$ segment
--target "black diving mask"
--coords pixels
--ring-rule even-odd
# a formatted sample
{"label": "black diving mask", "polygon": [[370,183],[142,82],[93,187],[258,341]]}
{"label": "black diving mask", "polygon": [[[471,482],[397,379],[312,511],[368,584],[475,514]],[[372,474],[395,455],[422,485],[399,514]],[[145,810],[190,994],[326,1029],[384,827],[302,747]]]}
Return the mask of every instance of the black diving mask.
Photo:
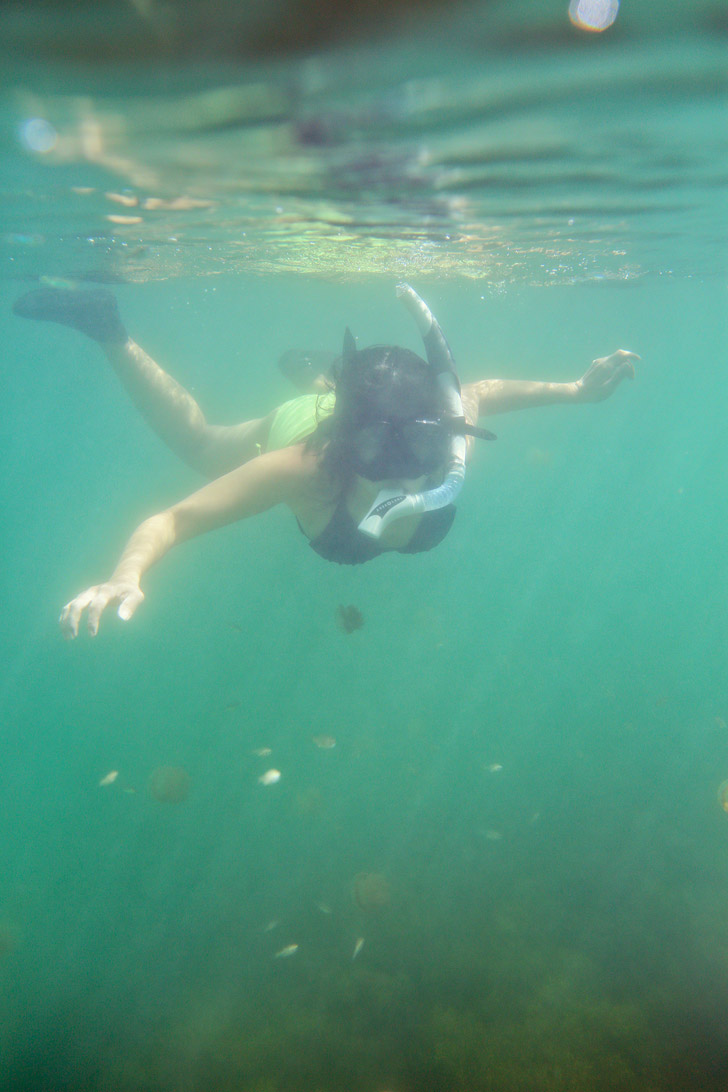
{"label": "black diving mask", "polygon": [[396,479],[412,479],[431,474],[448,463],[453,435],[471,435],[486,439],[495,439],[494,435],[486,430],[468,425],[464,417],[412,418],[389,417],[358,427],[352,435],[350,441],[354,467],[360,476],[373,481]]}

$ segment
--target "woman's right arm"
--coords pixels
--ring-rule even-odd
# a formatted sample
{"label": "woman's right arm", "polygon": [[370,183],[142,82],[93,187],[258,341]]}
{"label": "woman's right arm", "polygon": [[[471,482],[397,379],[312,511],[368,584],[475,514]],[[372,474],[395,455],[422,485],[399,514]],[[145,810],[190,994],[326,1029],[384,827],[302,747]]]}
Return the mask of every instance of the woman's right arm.
{"label": "woman's right arm", "polygon": [[109,604],[118,603],[118,616],[126,622],[145,598],[140,586],[142,576],[175,545],[226,524],[257,514],[282,502],[294,505],[302,490],[316,472],[316,456],[304,452],[302,444],[264,454],[212,482],[172,507],[144,521],[131,536],[114,571],[107,582],[91,587],[66,604],[61,613],[60,623],[66,637],[70,639],[77,637],[81,616],[87,611],[87,627],[91,636],[96,636],[101,615]]}

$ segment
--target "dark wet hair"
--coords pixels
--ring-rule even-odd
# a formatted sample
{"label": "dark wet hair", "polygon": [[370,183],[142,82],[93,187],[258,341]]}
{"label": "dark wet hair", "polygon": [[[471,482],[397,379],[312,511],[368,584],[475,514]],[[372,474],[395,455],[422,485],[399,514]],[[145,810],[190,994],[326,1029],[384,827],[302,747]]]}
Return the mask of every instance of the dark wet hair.
{"label": "dark wet hair", "polygon": [[336,392],[336,402],[333,414],[321,421],[306,443],[306,450],[320,453],[320,464],[344,489],[354,474],[353,456],[348,439],[356,429],[384,418],[437,418],[445,409],[442,393],[433,370],[426,361],[410,350],[396,346],[376,345],[357,351],[349,360],[337,359],[332,369]]}

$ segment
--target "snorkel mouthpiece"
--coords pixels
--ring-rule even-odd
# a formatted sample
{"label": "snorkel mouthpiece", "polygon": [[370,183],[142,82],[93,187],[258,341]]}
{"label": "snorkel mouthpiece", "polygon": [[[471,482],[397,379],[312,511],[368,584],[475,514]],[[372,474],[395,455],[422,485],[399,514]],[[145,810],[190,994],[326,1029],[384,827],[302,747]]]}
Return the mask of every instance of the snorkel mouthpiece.
{"label": "snorkel mouthpiece", "polygon": [[[416,494],[407,494],[395,486],[386,487],[381,490],[370,509],[359,524],[359,531],[373,538],[379,538],[386,527],[392,522],[407,515],[418,514],[442,508],[453,502],[463,485],[465,474],[466,439],[463,433],[454,433],[451,440],[447,471],[443,482],[435,488]],[[402,283],[396,289],[397,296],[414,318],[424,343],[428,363],[436,376],[444,397],[448,412],[452,417],[464,418],[459,384],[451,352],[439,325],[426,304],[409,285]]]}

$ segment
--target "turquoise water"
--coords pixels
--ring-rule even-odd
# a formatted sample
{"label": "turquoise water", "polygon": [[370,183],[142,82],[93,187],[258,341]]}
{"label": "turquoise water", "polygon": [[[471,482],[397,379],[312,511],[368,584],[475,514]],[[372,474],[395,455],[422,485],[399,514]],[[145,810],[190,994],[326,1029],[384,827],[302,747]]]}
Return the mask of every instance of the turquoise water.
{"label": "turquoise water", "polygon": [[[410,39],[239,68],[170,68],[141,80],[127,62],[112,71],[19,64],[4,104],[6,172],[3,237],[3,579],[0,894],[0,1087],[9,1092],[295,1092],[583,1092],[587,1090],[724,1090],[728,1076],[727,818],[717,792],[728,777],[725,468],[725,54],[719,30],[652,23],[634,11],[599,41],[526,40],[522,10],[516,10],[509,51],[456,35],[439,51]],[[448,335],[464,381],[486,376],[570,380],[619,346],[642,354],[636,378],[600,405],[547,407],[488,420],[499,440],[476,451],[451,535],[434,552],[341,569],[317,558],[283,509],[184,545],[145,578],[146,601],[126,626],[109,614],[96,640],[61,641],[56,621],[62,603],[108,573],[133,526],[201,484],[150,432],[127,401],[96,346],[74,331],[12,317],[11,302],[41,278],[112,283],[131,335],[196,395],[211,421],[234,422],[262,414],[294,393],[274,365],[281,352],[300,345],[336,353],[346,324],[360,340],[419,346],[393,289],[403,275],[426,297]],[[160,803],[149,791],[155,769],[182,766],[191,781],[186,800]],[[209,127],[168,105],[226,87]],[[31,117],[49,123],[53,148],[33,151],[17,135]],[[365,626],[348,635],[336,624],[339,604],[358,606]],[[234,123],[222,124],[234,87],[256,84],[258,108],[240,91]],[[81,111],[104,140],[76,140]],[[283,774],[274,786],[257,782],[269,766]],[[210,205],[168,207],[180,195]]]}

